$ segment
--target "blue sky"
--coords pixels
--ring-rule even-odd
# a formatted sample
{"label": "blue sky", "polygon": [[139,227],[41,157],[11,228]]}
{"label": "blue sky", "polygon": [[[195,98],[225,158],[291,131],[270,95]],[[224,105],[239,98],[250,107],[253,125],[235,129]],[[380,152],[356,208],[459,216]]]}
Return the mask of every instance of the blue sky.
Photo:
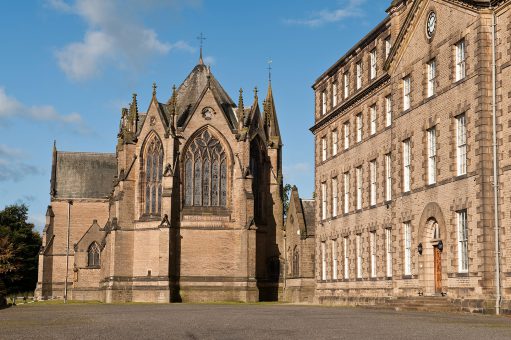
{"label": "blue sky", "polygon": [[121,108],[129,103],[133,91],[138,94],[140,111],[145,111],[149,103],[152,81],[158,83],[158,99],[163,102],[170,97],[172,84],[179,85],[198,61],[199,51],[198,35],[203,31],[207,39],[204,43],[204,56],[216,77],[235,101],[240,87],[245,90],[245,103],[251,103],[254,85],[266,93],[268,79],[267,60],[272,59],[272,85],[284,143],[284,168],[285,182],[297,185],[302,196],[311,197],[313,190],[313,160],[314,154],[313,137],[309,130],[313,123],[313,93],[311,86],[315,79],[385,17],[390,0],[264,0],[258,1],[202,0],[34,0],[32,1],[0,1],[0,208],[11,203],[25,202],[29,207],[30,220],[35,223],[38,230],[42,230],[46,207],[49,203],[49,187],[52,143],[55,138],[59,151],[78,151],[114,152]]}

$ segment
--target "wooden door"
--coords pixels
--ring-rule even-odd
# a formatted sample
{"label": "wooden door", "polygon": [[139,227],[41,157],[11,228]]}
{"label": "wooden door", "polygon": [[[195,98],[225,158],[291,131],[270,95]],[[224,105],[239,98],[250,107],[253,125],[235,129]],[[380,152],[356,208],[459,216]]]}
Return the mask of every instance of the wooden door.
{"label": "wooden door", "polygon": [[442,291],[442,275],[441,256],[441,252],[436,245],[434,248],[434,263],[435,283],[435,292],[437,293],[441,293]]}

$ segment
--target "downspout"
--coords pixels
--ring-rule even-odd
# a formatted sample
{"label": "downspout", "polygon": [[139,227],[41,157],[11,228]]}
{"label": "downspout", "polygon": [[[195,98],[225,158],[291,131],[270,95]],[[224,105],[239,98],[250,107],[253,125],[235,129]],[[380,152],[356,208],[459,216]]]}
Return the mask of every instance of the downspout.
{"label": "downspout", "polygon": [[495,272],[496,302],[495,300],[496,315],[500,315],[501,293],[500,270],[500,245],[499,214],[499,184],[498,161],[497,157],[498,153],[497,134],[496,99],[496,19],[495,12],[492,5],[492,1],[490,0],[490,8],[492,12],[492,90],[492,127],[493,149],[493,176],[494,184],[493,182],[494,196],[494,217],[495,239]]}
{"label": "downspout", "polygon": [[67,235],[66,256],[66,269],[65,276],[64,297],[64,303],[67,303],[68,297],[68,280],[69,262],[70,242],[70,216],[71,210],[72,200],[68,200],[68,210],[67,231]]}

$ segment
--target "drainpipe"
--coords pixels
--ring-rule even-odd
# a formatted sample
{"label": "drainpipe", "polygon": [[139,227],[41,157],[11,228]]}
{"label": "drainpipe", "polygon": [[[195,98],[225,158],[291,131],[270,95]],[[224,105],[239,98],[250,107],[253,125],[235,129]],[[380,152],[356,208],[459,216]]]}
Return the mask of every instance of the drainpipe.
{"label": "drainpipe", "polygon": [[68,297],[68,280],[69,262],[70,242],[70,220],[71,206],[74,202],[72,200],[68,200],[68,211],[67,232],[67,236],[66,257],[66,271],[65,276],[64,297],[64,303],[67,303]]}
{"label": "drainpipe", "polygon": [[496,99],[496,16],[492,5],[492,1],[490,0],[490,8],[492,12],[492,117],[493,159],[493,177],[494,181],[493,185],[494,193],[494,216],[495,238],[495,270],[496,292],[496,302],[495,300],[496,315],[500,314],[501,293],[500,270],[500,249],[499,210],[498,200],[499,196],[499,184],[498,161],[497,157],[498,153],[497,134]]}

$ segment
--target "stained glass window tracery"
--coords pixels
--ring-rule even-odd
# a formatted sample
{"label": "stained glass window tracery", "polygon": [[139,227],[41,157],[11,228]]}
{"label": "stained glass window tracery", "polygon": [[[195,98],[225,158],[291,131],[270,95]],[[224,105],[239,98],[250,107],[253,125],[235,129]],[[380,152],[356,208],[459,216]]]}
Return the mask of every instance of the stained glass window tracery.
{"label": "stained glass window tracery", "polygon": [[88,251],[88,266],[91,267],[95,267],[100,266],[100,249],[97,243],[95,242],[94,242],[89,246]]}
{"label": "stained glass window tracery", "polygon": [[227,204],[227,163],[225,151],[218,139],[211,135],[209,131],[205,130],[192,141],[185,156],[184,177],[184,200],[186,206],[221,206],[225,207]]}
{"label": "stained glass window tracery", "polygon": [[153,137],[151,141],[148,144],[145,155],[146,159],[145,166],[145,214],[152,215],[161,215],[161,206],[162,186],[161,186],[163,171],[163,149],[161,143],[157,137]]}

